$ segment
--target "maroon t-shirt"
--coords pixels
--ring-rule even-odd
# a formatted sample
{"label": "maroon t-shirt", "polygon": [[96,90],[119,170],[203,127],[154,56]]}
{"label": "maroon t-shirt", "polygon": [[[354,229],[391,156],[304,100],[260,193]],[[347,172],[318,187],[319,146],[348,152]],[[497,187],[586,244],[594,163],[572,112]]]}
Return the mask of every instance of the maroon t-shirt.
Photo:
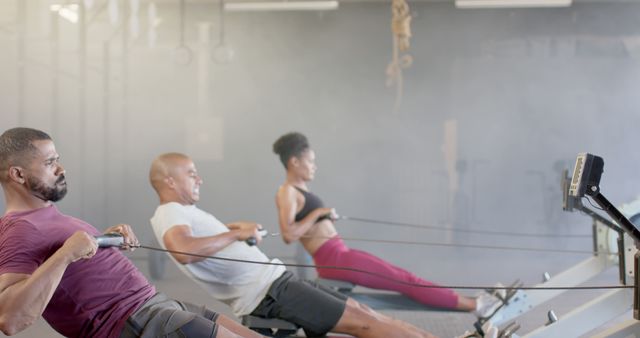
{"label": "maroon t-shirt", "polygon": [[[69,265],[43,314],[47,322],[57,331],[67,337],[119,337],[126,319],[144,302],[155,294],[155,289],[131,262],[128,258],[115,248],[102,248],[90,259],[82,259]],[[61,246],[75,231],[82,230],[92,235],[101,234],[98,230],[85,222],[60,213],[55,206],[51,206],[23,212],[10,213],[0,219],[0,275],[7,273],[18,273],[31,274]]]}

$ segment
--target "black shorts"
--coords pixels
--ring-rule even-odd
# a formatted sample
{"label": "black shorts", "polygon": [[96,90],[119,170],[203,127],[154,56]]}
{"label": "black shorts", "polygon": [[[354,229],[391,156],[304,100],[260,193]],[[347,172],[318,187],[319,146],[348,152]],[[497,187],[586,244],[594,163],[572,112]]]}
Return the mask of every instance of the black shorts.
{"label": "black shorts", "polygon": [[335,327],[344,312],[348,297],[331,289],[310,281],[297,279],[291,272],[286,271],[283,275],[274,281],[269,289],[267,294],[263,300],[251,314],[258,317],[283,319],[302,327],[308,337],[316,337],[323,336]]}
{"label": "black shorts", "polygon": [[141,338],[154,337],[176,338],[185,337],[204,337],[202,338],[216,337],[218,328],[216,321],[219,315],[203,306],[196,306],[189,303],[174,300],[161,293],[158,293],[148,300],[129,317],[121,333],[120,338],[124,338],[143,337]]}

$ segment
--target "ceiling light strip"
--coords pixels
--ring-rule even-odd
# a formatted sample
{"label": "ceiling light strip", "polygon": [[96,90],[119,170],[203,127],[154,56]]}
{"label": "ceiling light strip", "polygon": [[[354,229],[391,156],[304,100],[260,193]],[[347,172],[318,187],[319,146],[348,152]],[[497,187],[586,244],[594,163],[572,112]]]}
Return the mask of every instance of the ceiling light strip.
{"label": "ceiling light strip", "polygon": [[457,8],[522,8],[545,7],[568,7],[572,5],[572,0],[456,0],[455,4]]}
{"label": "ceiling light strip", "polygon": [[258,2],[237,2],[225,3],[224,6],[225,11],[284,11],[327,10],[336,10],[339,6],[338,1],[281,1],[273,2],[262,1]]}

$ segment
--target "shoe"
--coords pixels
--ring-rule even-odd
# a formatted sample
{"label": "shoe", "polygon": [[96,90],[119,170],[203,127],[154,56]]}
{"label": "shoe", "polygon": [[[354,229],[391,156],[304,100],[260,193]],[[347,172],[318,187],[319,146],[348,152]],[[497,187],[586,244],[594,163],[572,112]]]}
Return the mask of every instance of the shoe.
{"label": "shoe", "polygon": [[476,309],[474,312],[475,315],[480,318],[486,318],[492,315],[496,310],[502,303],[501,299],[504,299],[506,296],[506,290],[501,288],[503,287],[501,283],[497,283],[495,286],[496,288],[492,294],[485,292],[481,293],[476,299]]}
{"label": "shoe", "polygon": [[482,336],[476,331],[471,331],[467,330],[461,335],[454,337],[457,338],[497,338],[499,333],[499,332],[498,328],[491,323],[490,322],[486,322],[482,327],[482,331],[484,332],[484,336]]}
{"label": "shoe", "polygon": [[498,298],[492,295],[486,293],[482,294],[476,298],[476,309],[474,312],[475,315],[480,318],[486,318],[492,315],[493,313],[502,303]]}
{"label": "shoe", "polygon": [[500,299],[505,299],[507,294],[507,290],[505,288],[504,290],[504,285],[501,283],[499,282],[494,285],[495,290],[494,288],[489,294],[496,296]]}

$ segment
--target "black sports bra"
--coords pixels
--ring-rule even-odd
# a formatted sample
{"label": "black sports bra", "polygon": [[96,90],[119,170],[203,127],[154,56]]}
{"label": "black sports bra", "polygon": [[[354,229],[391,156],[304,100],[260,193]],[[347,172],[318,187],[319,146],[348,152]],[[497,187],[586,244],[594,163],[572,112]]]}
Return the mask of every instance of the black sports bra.
{"label": "black sports bra", "polygon": [[[302,209],[297,213],[295,217],[295,221],[298,222],[303,219],[311,212],[315,209],[325,207],[322,201],[319,197],[312,193],[304,190],[298,187],[294,186],[295,189],[299,191],[303,195],[305,199],[305,203]],[[330,219],[330,215],[324,215],[320,217],[316,222],[326,219]]]}

